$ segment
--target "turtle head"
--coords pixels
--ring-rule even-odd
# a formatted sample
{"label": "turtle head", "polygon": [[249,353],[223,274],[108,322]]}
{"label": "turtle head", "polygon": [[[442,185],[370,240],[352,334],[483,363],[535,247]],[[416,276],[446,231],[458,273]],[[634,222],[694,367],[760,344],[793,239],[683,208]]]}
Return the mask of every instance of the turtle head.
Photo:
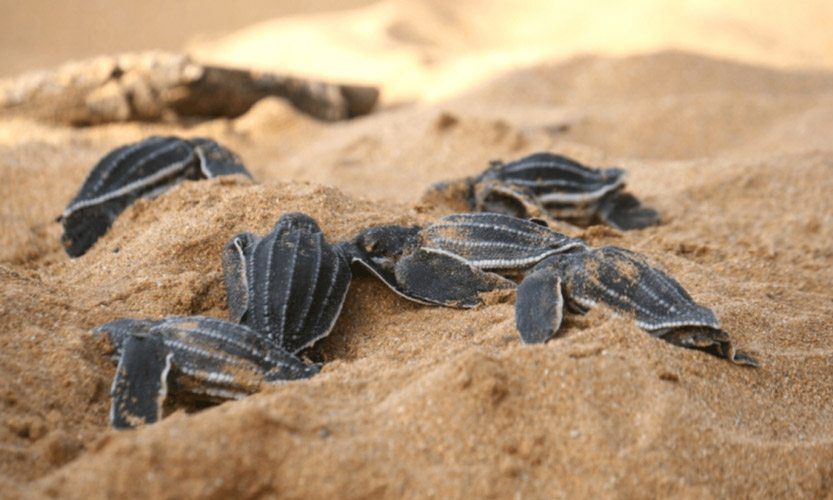
{"label": "turtle head", "polygon": [[362,231],[349,244],[340,244],[339,248],[353,262],[359,262],[381,277],[392,276],[395,265],[401,257],[416,248],[419,244],[418,235],[421,228],[417,226],[408,227],[396,225],[388,225],[368,228]]}
{"label": "turtle head", "polygon": [[505,164],[502,160],[491,160],[488,167],[482,172],[478,175],[472,178],[476,182],[480,182],[488,180],[499,179],[502,177]]}
{"label": "turtle head", "polygon": [[613,184],[620,184],[624,185],[627,174],[626,170],[618,167],[611,167],[609,168],[599,169],[603,177],[608,183]]}
{"label": "turtle head", "polygon": [[118,359],[122,352],[125,343],[130,335],[136,335],[140,336],[147,335],[151,328],[157,325],[159,321],[140,319],[117,319],[94,328],[91,332],[94,336],[104,336],[108,341],[110,345],[114,359]]}

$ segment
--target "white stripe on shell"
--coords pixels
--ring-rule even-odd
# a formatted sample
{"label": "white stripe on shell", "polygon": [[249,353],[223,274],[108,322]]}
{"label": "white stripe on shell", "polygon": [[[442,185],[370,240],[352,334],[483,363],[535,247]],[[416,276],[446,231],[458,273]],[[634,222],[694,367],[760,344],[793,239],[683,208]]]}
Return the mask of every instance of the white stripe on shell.
{"label": "white stripe on shell", "polygon": [[[124,147],[124,148],[115,158],[111,160],[109,168],[105,169],[101,174],[96,184],[92,187],[91,191],[98,191],[103,185],[113,172],[116,167],[128,156],[137,150],[148,145],[149,139],[147,140],[141,141]],[[163,142],[166,138],[161,137],[153,140],[152,144]]]}
{"label": "white stripe on shell", "polygon": [[301,235],[301,231],[293,231],[296,239],[292,247],[289,270],[289,275],[285,286],[286,292],[281,307],[279,331],[280,338],[279,342],[283,347],[286,334],[287,312],[292,292],[292,287],[295,277],[295,273],[299,252],[300,254]]}
{"label": "white stripe on shell", "polygon": [[315,299],[315,295],[319,287],[319,278],[321,271],[325,248],[323,242],[323,233],[314,233],[314,239],[316,247],[316,257],[314,270],[310,281],[312,288],[308,292],[300,314],[301,321],[298,325],[298,331],[293,333],[303,332],[307,327],[309,313]]}
{"label": "white stripe on shell", "polygon": [[569,193],[557,192],[538,195],[536,197],[540,203],[574,203],[589,202],[597,200],[608,193],[620,188],[622,184],[617,184],[604,186],[594,191],[579,193]]}
{"label": "white stripe on shell", "polygon": [[[529,231],[529,232],[498,225],[475,222],[453,222],[449,224],[435,224],[428,226],[425,230],[428,234],[444,229],[458,229],[461,227],[465,227],[483,229],[508,233],[513,235],[538,241],[554,243],[558,240],[568,240],[570,237],[553,232],[547,235],[541,235],[540,233]],[[542,226],[540,226],[542,230],[547,230]]]}
{"label": "white stripe on shell", "polygon": [[589,177],[593,175],[600,176],[599,170],[592,168],[578,165],[558,159],[554,159],[550,161],[544,161],[540,160],[536,161],[526,162],[519,160],[513,165],[507,165],[503,168],[505,172],[514,173],[529,169],[542,168],[566,170],[580,176]]}
{"label": "white stripe on shell", "polygon": [[[241,365],[241,358],[221,351],[209,350],[185,343],[177,339],[165,338],[163,341],[166,347],[172,350],[178,350],[188,354],[200,356],[207,359],[211,359],[234,365]],[[184,364],[188,361],[184,359],[179,361]]]}
{"label": "white stripe on shell", "polygon": [[190,157],[185,160],[171,165],[159,171],[152,175],[133,182],[119,189],[115,190],[94,198],[78,202],[69,206],[62,215],[63,218],[67,218],[74,212],[80,209],[106,202],[147,186],[151,185],[177,172],[185,169],[193,159]]}
{"label": "white stripe on shell", "polygon": [[[305,348],[309,347],[319,340],[329,335],[337,321],[346,300],[347,292],[350,286],[349,280],[346,291],[341,295],[341,299],[335,312],[330,322],[322,331],[320,335],[312,339],[294,352],[299,352]],[[323,313],[332,298],[332,292],[335,286],[338,276],[338,266],[337,266],[330,282],[330,285],[326,297],[324,306],[321,309]],[[284,363],[280,363],[285,366],[291,366],[287,363]],[[395,292],[399,294],[396,290],[392,288]]]}

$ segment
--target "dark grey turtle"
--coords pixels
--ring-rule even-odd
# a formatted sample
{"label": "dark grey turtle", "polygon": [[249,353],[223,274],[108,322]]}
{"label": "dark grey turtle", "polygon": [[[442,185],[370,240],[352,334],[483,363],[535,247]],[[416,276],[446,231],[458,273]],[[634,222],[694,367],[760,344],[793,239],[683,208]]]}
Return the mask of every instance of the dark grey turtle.
{"label": "dark grey turtle", "polygon": [[553,231],[537,223],[501,214],[485,213],[452,214],[425,228],[390,225],[370,228],[361,232],[352,242],[340,245],[344,253],[373,273],[397,293],[411,300],[423,303],[465,308],[475,307],[481,303],[480,294],[491,290],[516,287],[514,282],[492,271],[508,274],[520,272],[551,255],[585,246],[582,241]]}
{"label": "dark grey turtle", "polygon": [[289,352],[296,353],[329,334],[334,325],[346,297],[351,279],[350,265],[344,256],[328,243],[315,220],[303,213],[289,213],[282,216],[270,234],[260,238],[248,233],[239,234],[230,240],[223,251],[223,265],[231,320],[247,325],[270,338]]}
{"label": "dark grey turtle", "polygon": [[112,151],[99,161],[88,176],[78,193],[57,220],[63,225],[62,241],[64,248],[71,257],[81,256],[108,230],[118,215],[136,200],[142,197],[154,197],[181,181],[206,179],[224,175],[241,174],[251,177],[236,155],[210,139],[202,138],[188,140],[175,137],[162,137],[154,136],[138,142],[120,147]]}
{"label": "dark grey turtle", "polygon": [[500,213],[523,218],[545,218],[549,216],[557,220],[583,226],[601,222],[621,230],[637,229],[657,224],[660,218],[655,210],[641,206],[634,196],[624,191],[626,172],[619,168],[589,168],[564,156],[548,153],[537,153],[509,163],[494,161],[488,169],[479,175],[454,182],[437,184],[432,189],[436,191],[463,192],[470,210]]}
{"label": "dark grey turtle", "polygon": [[232,399],[239,399],[259,390],[263,383],[275,383],[307,378],[316,374],[320,369],[320,365],[307,365],[266,337],[243,325],[206,317],[171,317],[160,320],[119,319],[93,329],[94,334],[106,335],[114,349],[114,357],[118,365],[111,390],[112,404],[110,416],[111,426],[118,428],[129,428],[158,421],[161,417],[162,405],[168,393],[194,401],[214,403]]}
{"label": "dark grey turtle", "polygon": [[583,313],[599,304],[605,305],[617,313],[632,317],[637,325],[654,336],[680,346],[699,349],[739,364],[757,366],[755,359],[745,353],[734,348],[713,311],[695,302],[680,284],[665,273],[648,264],[642,256],[621,248],[609,246],[596,249],[587,249],[549,257],[535,266],[517,288],[516,324],[524,343],[542,343],[552,337],[559,329],[563,315],[564,303],[572,311]]}

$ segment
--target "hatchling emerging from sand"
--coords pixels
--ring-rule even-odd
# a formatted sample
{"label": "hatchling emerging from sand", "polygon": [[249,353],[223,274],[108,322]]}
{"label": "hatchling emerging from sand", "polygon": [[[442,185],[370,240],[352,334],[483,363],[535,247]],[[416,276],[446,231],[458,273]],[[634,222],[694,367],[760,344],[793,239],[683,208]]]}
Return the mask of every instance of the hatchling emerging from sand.
{"label": "hatchling emerging from sand", "polygon": [[75,197],[57,219],[62,225],[64,231],[61,239],[66,252],[72,257],[82,256],[103,235],[107,232],[115,220],[127,207],[140,198],[153,198],[183,180],[202,180],[227,175],[239,174],[252,177],[234,153],[212,140],[206,138],[184,139],[173,137],[153,136],[138,142],[119,147],[107,154],[95,165]]}
{"label": "hatchling emerging from sand", "polygon": [[547,153],[538,153],[507,163],[493,161],[487,169],[479,175],[459,180],[435,184],[424,196],[424,200],[464,201],[470,211],[499,213],[522,218],[554,219],[581,226],[602,223],[620,230],[638,229],[659,223],[660,218],[656,211],[642,206],[637,198],[624,190],[626,173],[622,168],[590,168],[562,155]]}
{"label": "hatchling emerging from sand", "polygon": [[113,349],[114,358],[118,364],[111,390],[112,404],[109,423],[116,428],[130,428],[158,421],[161,417],[163,403],[170,392],[180,399],[203,403],[215,403],[231,399],[239,399],[258,390],[263,383],[274,383],[309,378],[320,371],[320,365],[307,365],[268,338],[245,326],[213,318],[196,316],[192,317],[170,317],[160,320],[134,319],[120,319],[105,324],[93,330],[94,334],[106,336]]}
{"label": "hatchling emerging from sand", "polygon": [[[617,247],[590,248],[582,240],[566,236],[534,222],[506,215],[487,213],[449,215],[426,227],[381,226],[363,230],[351,242],[341,244],[342,251],[353,261],[367,268],[398,294],[417,302],[463,308],[474,307],[481,303],[480,293],[497,289],[517,287],[516,324],[523,342],[531,344],[546,342],[560,329],[565,304],[570,311],[582,313],[597,305],[604,305],[619,314],[633,318],[638,326],[654,336],[680,346],[698,349],[740,364],[757,365],[752,357],[734,348],[711,310],[696,303],[678,282],[634,253]],[[522,277],[519,285],[507,278]]]}
{"label": "hatchling emerging from sand", "polygon": [[296,354],[330,333],[341,311],[352,278],[349,261],[338,249],[328,243],[315,220],[303,213],[287,213],[282,216],[269,234],[260,238],[250,233],[241,233],[231,239],[224,248],[222,257],[230,320],[250,327],[291,353]]}

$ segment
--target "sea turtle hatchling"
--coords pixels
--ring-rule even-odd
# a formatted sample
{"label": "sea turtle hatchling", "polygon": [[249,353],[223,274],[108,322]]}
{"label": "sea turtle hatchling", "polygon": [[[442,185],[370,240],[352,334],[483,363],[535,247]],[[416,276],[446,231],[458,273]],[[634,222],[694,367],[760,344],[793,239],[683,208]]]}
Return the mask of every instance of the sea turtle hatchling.
{"label": "sea turtle hatchling", "polygon": [[229,310],[231,320],[247,325],[264,335],[291,353],[297,353],[329,334],[342,308],[351,280],[350,264],[342,253],[328,243],[315,220],[303,213],[289,213],[282,215],[272,231],[262,238],[249,233],[241,233],[231,239],[225,247],[222,258]]}
{"label": "sea turtle hatchling", "polygon": [[[653,335],[677,345],[696,348],[741,364],[755,365],[755,359],[733,348],[712,311],[696,303],[673,278],[646,263],[643,258],[627,250],[611,247],[592,249],[579,239],[566,236],[534,222],[505,215],[489,213],[472,213],[447,216],[426,227],[383,226],[366,229],[341,248],[352,260],[367,268],[400,295],[418,302],[455,307],[474,307],[480,303],[480,294],[496,289],[517,287],[516,324],[523,343],[546,343],[559,329],[563,315],[564,295],[571,310],[583,312],[598,304],[606,305],[617,313],[634,317],[636,324]],[[522,277],[519,286],[507,277]]]}
{"label": "sea turtle hatchling", "polygon": [[460,180],[435,184],[426,195],[427,200],[436,194],[445,193],[449,196],[462,196],[471,211],[502,213],[523,218],[550,218],[576,225],[585,226],[595,223],[603,223],[620,230],[642,228],[659,223],[659,216],[655,210],[642,206],[636,197],[624,191],[626,172],[620,168],[589,168],[565,156],[549,153],[538,153],[507,163],[495,160],[482,174]]}
{"label": "sea turtle hatchling", "polygon": [[701,350],[743,365],[757,366],[757,361],[749,355],[735,348],[712,310],[697,303],[677,281],[662,271],[648,264],[642,256],[619,247],[607,246],[556,255],[543,260],[530,270],[518,287],[516,306],[516,325],[525,343],[544,343],[560,329],[565,302],[569,310],[583,314],[600,303],[617,313],[634,319],[635,324],[652,335],[676,345]]}
{"label": "sea turtle hatchling", "polygon": [[275,383],[307,378],[316,374],[320,369],[320,365],[307,365],[266,337],[243,325],[206,317],[169,317],[161,320],[121,319],[109,322],[93,330],[93,334],[106,336],[113,349],[114,357],[118,364],[111,390],[112,403],[109,421],[114,428],[129,428],[158,421],[161,417],[163,403],[169,393],[198,402],[216,403],[231,399],[239,399],[257,391],[263,383]]}
{"label": "sea turtle hatchling", "polygon": [[207,138],[186,139],[154,136],[138,142],[120,147],[112,151],[98,162],[87,177],[80,190],[57,220],[63,227],[62,243],[67,253],[72,257],[81,256],[108,230],[120,213],[136,200],[142,197],[154,197],[181,181],[206,179],[224,175],[240,174],[251,177],[237,156],[226,148]]}
{"label": "sea turtle hatchling", "polygon": [[582,240],[558,233],[532,221],[495,213],[466,213],[447,216],[426,227],[389,225],[369,228],[359,233],[352,241],[341,243],[340,248],[350,259],[368,269],[399,295],[418,302],[464,308],[475,307],[481,303],[480,295],[484,292],[504,288],[514,288],[517,284],[503,276],[523,271],[549,256],[586,246]]}

